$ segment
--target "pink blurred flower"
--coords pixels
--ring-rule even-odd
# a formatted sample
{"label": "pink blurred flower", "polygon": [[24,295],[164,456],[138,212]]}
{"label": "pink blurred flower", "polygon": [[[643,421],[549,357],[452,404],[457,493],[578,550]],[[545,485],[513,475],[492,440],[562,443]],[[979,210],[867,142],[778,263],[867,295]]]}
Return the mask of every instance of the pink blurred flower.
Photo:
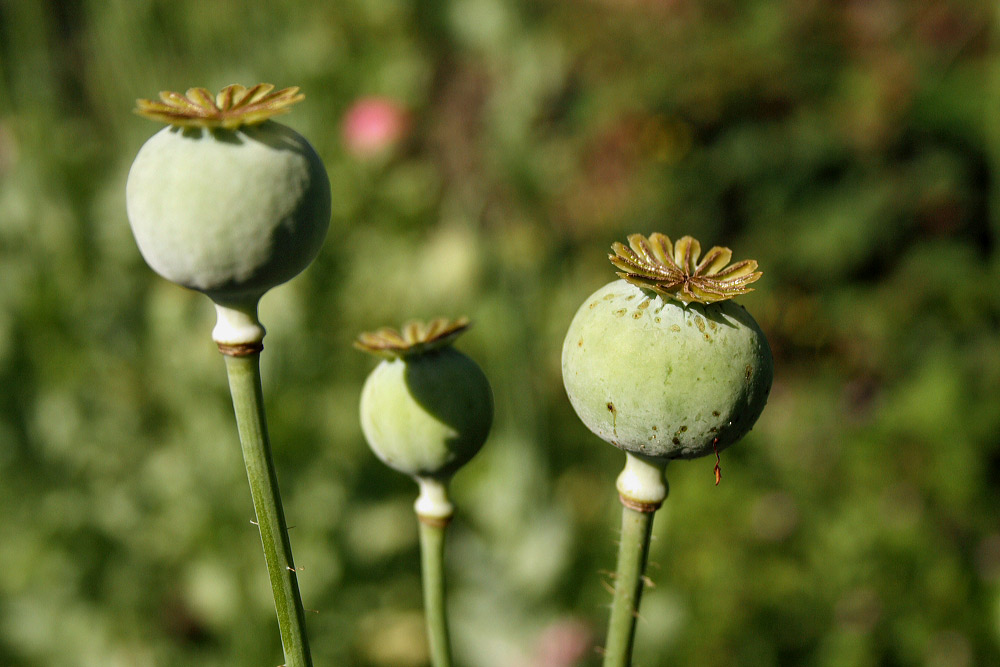
{"label": "pink blurred flower", "polygon": [[582,621],[574,618],[564,618],[555,621],[546,627],[539,636],[535,648],[535,656],[532,662],[533,667],[573,667],[581,663],[593,650],[594,637],[590,627]]}
{"label": "pink blurred flower", "polygon": [[342,137],[348,151],[359,158],[369,158],[384,154],[396,146],[409,130],[409,116],[405,109],[394,100],[382,97],[364,97],[356,100],[348,109],[342,121]]}

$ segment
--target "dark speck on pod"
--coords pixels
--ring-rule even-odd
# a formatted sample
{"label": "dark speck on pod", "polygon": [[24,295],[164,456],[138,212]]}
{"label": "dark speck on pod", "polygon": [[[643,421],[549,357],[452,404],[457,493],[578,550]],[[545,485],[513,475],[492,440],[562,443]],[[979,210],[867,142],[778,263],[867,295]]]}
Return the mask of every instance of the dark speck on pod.
{"label": "dark speck on pod", "polygon": [[626,309],[622,308],[624,309],[619,309],[614,311],[613,313],[615,316],[622,317],[626,313]]}
{"label": "dark speck on pod", "polygon": [[632,314],[633,319],[639,319],[642,317],[643,311],[641,310],[637,310]]}

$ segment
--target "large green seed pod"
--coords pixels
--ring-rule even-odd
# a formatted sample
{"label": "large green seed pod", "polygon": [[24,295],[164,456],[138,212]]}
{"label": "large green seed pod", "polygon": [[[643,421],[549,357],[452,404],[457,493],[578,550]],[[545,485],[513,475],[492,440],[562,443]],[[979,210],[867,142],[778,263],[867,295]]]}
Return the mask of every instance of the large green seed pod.
{"label": "large green seed pod", "polygon": [[[602,439],[626,451],[656,460],[698,457],[720,451],[745,436],[765,407],[773,376],[773,361],[766,338],[753,318],[742,307],[727,299],[726,294],[747,292],[746,283],[755,278],[756,263],[743,262],[723,271],[731,255],[715,247],[699,265],[697,241],[686,237],[678,241],[676,250],[665,236],[653,234],[648,240],[638,235],[631,236],[632,251],[618,243],[612,259],[622,269],[624,278],[603,286],[583,303],[570,325],[562,351],[563,380],[570,402],[585,425]],[[680,271],[680,278],[668,269]]]}
{"label": "large green seed pod", "polygon": [[468,320],[462,319],[454,322],[436,320],[426,325],[416,322],[408,323],[399,334],[389,328],[361,336],[355,345],[366,351],[386,356],[368,377],[362,390],[360,405],[360,421],[365,438],[376,455],[389,466],[410,476],[446,479],[478,452],[486,440],[493,419],[493,400],[491,387],[484,373],[473,360],[449,345],[468,325]]}
{"label": "large green seed pod", "polygon": [[172,124],[149,139],[140,150],[132,166],[126,186],[127,213],[138,246],[145,260],[158,274],[180,285],[206,293],[218,303],[254,301],[270,288],[287,281],[303,270],[317,255],[328,230],[331,209],[329,181],[320,157],[303,137],[286,126],[267,119],[302,97],[294,88],[271,93],[272,86],[262,84],[251,89],[231,85],[214,98],[203,89],[190,89],[185,97],[175,93],[161,93],[162,102],[139,101],[139,113]]}
{"label": "large green seed pod", "polygon": [[138,100],[138,113],[171,125],[148,140],[134,161],[126,186],[127,212],[139,249],[151,268],[169,280],[207,294],[215,303],[218,319],[212,335],[224,355],[243,456],[272,591],[286,665],[290,667],[312,667],[305,627],[305,616],[274,467],[262,398],[260,356],[265,331],[257,316],[258,300],[267,290],[295,276],[314,259],[329,227],[330,191],[324,167],[306,140],[290,129],[267,119],[303,97],[293,88],[275,92],[268,83],[248,88],[230,85],[213,98],[206,89],[192,88],[185,95],[164,92],[160,101]]}

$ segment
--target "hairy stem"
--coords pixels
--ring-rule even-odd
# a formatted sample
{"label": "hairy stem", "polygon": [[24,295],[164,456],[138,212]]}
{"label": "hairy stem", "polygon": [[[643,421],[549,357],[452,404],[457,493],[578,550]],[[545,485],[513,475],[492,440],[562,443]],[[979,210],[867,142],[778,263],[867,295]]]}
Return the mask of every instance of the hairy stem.
{"label": "hairy stem", "polygon": [[259,351],[245,356],[225,356],[226,364],[242,449],[275,604],[286,667],[311,667],[312,663],[306,634],[304,609],[302,604],[269,443],[259,369]]}
{"label": "hairy stem", "polygon": [[631,663],[636,624],[643,586],[654,515],[667,496],[669,491],[665,475],[666,463],[627,453],[625,467],[616,482],[623,508],[622,524],[615,581],[615,588],[604,659],[603,667],[628,667]]}
{"label": "hairy stem", "polygon": [[628,667],[631,663],[636,623],[643,586],[643,577],[647,559],[654,513],[639,511],[624,505],[622,517],[622,527],[615,580],[615,588],[604,659],[603,667]]}

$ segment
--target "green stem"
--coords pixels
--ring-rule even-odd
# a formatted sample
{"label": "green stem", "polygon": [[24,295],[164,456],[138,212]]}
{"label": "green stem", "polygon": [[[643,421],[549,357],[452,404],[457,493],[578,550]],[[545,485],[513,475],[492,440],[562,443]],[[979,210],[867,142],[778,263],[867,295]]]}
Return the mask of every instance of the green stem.
{"label": "green stem", "polygon": [[622,521],[613,600],[603,663],[604,667],[629,667],[631,663],[636,624],[641,597],[655,511],[667,497],[668,489],[665,477],[665,463],[641,457],[628,453],[625,468],[616,483],[623,506]]}
{"label": "green stem", "polygon": [[225,356],[226,364],[243,454],[273,594],[285,660],[285,667],[311,667],[312,663],[305,628],[305,617],[300,595],[268,437],[259,369],[259,351],[245,356]]}
{"label": "green stem", "polygon": [[444,575],[444,543],[446,528],[453,514],[453,508],[448,497],[446,482],[431,477],[416,477],[420,488],[420,494],[415,504],[415,509],[419,523],[422,581],[427,632],[432,667],[451,667],[450,643],[446,611]]}
{"label": "green stem", "polygon": [[436,667],[451,667],[449,632],[446,615],[445,592],[443,567],[444,557],[444,540],[446,528],[445,523],[418,517],[419,521],[423,592],[426,621],[431,658],[431,666]]}
{"label": "green stem", "polygon": [[654,513],[637,511],[628,507],[623,507],[622,528],[615,579],[615,589],[603,665],[607,667],[628,667],[631,663],[636,623],[643,586],[643,578],[648,552]]}

